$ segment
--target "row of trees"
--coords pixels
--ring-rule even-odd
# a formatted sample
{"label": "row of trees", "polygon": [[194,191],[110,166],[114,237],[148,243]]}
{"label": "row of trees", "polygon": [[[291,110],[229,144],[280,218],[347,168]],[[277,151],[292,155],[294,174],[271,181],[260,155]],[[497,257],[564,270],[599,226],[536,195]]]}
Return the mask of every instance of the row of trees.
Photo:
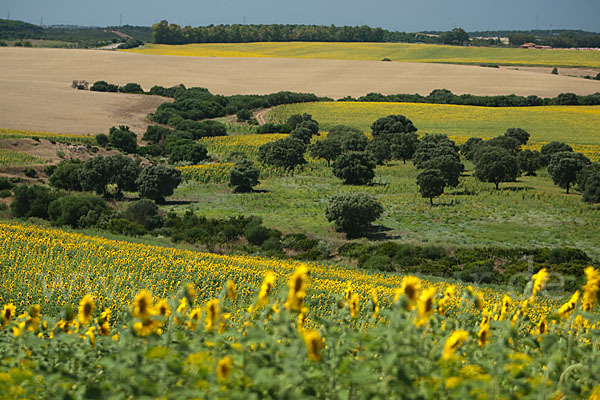
{"label": "row of trees", "polygon": [[339,101],[382,102],[399,102],[464,105],[474,106],[497,107],[520,107],[539,106],[562,105],[600,105],[600,93],[580,96],[573,93],[562,93],[554,98],[541,98],[535,95],[526,96],[508,95],[486,96],[480,96],[468,94],[457,95],[446,89],[435,89],[429,95],[425,96],[418,94],[397,94],[385,95],[378,93],[368,93],[367,95],[356,98],[346,97],[339,99]]}
{"label": "row of trees", "polygon": [[142,168],[138,160],[134,160],[121,154],[106,156],[99,155],[84,162],[77,160],[63,161],[51,171],[49,182],[51,186],[69,191],[92,191],[104,197],[109,196],[108,185],[115,185],[113,196],[119,198],[124,191],[139,192],[140,197],[150,199],[162,204],[166,196],[172,195],[175,189],[181,182],[181,174],[179,170],[161,165],[152,165]]}
{"label": "row of trees", "polygon": [[176,24],[170,24],[165,19],[151,26],[154,43],[171,44],[200,43],[233,43],[256,42],[285,42],[292,41],[323,42],[417,42],[455,44],[462,44],[469,41],[469,36],[462,28],[456,28],[439,36],[416,33],[394,32],[378,28],[372,28],[364,25],[360,26],[308,25],[288,25],[274,24],[242,25],[238,24],[228,25],[214,25],[195,27],[188,26],[182,27]]}

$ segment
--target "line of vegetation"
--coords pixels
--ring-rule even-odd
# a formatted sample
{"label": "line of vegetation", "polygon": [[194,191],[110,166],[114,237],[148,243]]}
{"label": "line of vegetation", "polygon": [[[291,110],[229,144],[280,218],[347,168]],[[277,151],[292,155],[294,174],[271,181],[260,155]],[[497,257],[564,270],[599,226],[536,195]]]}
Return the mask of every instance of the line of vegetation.
{"label": "line of vegetation", "polygon": [[526,96],[510,95],[482,96],[467,94],[457,95],[446,89],[435,89],[429,95],[425,96],[418,94],[397,94],[385,95],[378,93],[368,93],[367,95],[356,98],[348,96],[340,99],[337,101],[382,102],[425,103],[434,104],[447,104],[490,107],[521,107],[542,106],[565,105],[600,105],[600,92],[589,95],[577,95],[573,93],[562,93],[554,98],[541,98],[535,95]]}
{"label": "line of vegetation", "polygon": [[[0,19],[0,39],[5,40],[16,40],[21,43],[23,39],[67,42],[78,48],[89,48],[105,46],[114,43],[122,43],[126,46],[130,46],[139,41],[139,43],[148,42],[152,41],[152,33],[150,27],[133,26],[128,25],[116,27],[90,27],[68,26],[56,26],[44,27],[16,20]],[[127,36],[121,36],[116,33],[117,31]]]}

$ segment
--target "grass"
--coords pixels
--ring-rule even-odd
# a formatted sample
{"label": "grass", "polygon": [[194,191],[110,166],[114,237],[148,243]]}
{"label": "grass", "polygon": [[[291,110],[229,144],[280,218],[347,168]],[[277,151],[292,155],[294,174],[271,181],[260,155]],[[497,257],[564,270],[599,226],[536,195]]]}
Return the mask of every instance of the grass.
{"label": "grass", "polygon": [[468,171],[458,188],[449,191],[436,201],[437,205],[432,207],[418,193],[416,178],[418,172],[412,164],[395,163],[376,169],[375,183],[371,186],[344,186],[322,162],[311,162],[304,171],[297,172],[292,176],[268,177],[256,188],[259,192],[234,195],[225,183],[201,184],[189,181],[178,188],[174,198],[188,203],[168,206],[179,213],[189,208],[208,217],[225,217],[233,215],[256,215],[263,218],[265,225],[288,232],[303,232],[340,244],[344,237],[334,232],[331,224],[327,221],[324,211],[329,197],[338,193],[362,191],[376,196],[383,204],[386,211],[376,224],[382,231],[378,238],[405,242],[439,244],[449,246],[554,247],[578,247],[596,258],[600,257],[600,233],[597,229],[600,219],[597,208],[583,203],[577,194],[565,195],[562,190],[556,187],[545,173],[537,177],[522,177],[515,183],[501,184],[501,190],[496,191],[491,184],[481,183],[471,177],[472,165],[467,165]]}
{"label": "grass", "polygon": [[268,116],[275,121],[284,121],[292,114],[307,113],[320,123],[321,129],[327,130],[336,125],[349,125],[365,131],[370,131],[370,126],[376,119],[392,114],[401,114],[411,119],[421,133],[442,133],[452,136],[491,138],[503,134],[508,128],[519,127],[528,131],[533,142],[563,141],[570,144],[585,145],[600,145],[600,106],[558,106],[536,107],[514,107],[500,108],[431,104],[405,103],[345,102],[320,102],[278,106]]}
{"label": "grass", "polygon": [[162,55],[216,57],[256,57],[359,60],[378,61],[386,57],[399,62],[419,62],[469,64],[528,65],[535,66],[582,67],[600,68],[600,52],[556,49],[550,50],[535,50],[512,48],[467,47],[423,44],[389,43],[337,43],[299,42],[265,43],[255,43],[209,44],[168,45],[150,44],[143,47],[124,51],[146,54]]}

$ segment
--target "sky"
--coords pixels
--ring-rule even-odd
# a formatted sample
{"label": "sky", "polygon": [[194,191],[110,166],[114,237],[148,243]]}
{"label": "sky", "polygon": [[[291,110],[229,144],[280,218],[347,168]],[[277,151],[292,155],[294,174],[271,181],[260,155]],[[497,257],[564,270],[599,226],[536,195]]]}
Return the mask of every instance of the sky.
{"label": "sky", "polygon": [[459,27],[469,31],[499,30],[560,29],[577,29],[600,32],[600,0],[369,0],[358,1],[350,0],[113,0],[0,0],[0,18],[16,19],[38,24],[43,20],[44,25],[66,24],[92,26],[113,26],[122,24],[149,26],[163,19],[182,25],[199,26],[203,25],[243,23],[252,24],[268,24],[367,25],[397,31],[411,32],[437,30],[441,31]]}

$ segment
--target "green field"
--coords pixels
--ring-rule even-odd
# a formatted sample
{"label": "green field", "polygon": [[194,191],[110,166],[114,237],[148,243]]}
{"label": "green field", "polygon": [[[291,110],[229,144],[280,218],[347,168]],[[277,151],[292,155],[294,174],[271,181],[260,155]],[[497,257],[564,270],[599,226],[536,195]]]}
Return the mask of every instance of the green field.
{"label": "green field", "polygon": [[362,60],[378,61],[385,58],[400,62],[426,62],[439,63],[516,65],[582,67],[600,68],[600,52],[594,51],[562,50],[557,49],[547,50],[536,50],[512,48],[466,47],[422,44],[392,43],[336,43],[302,42],[267,43],[254,43],[206,44],[168,45],[150,44],[140,48],[125,51],[145,54],[187,56],[220,57],[253,57]]}
{"label": "green field", "polygon": [[404,103],[344,102],[322,102],[279,106],[268,115],[274,121],[284,121],[292,114],[307,113],[320,123],[321,129],[327,130],[336,125],[349,125],[365,131],[370,131],[370,126],[376,119],[393,114],[401,114],[411,119],[421,133],[442,133],[453,136],[490,138],[503,134],[507,128],[518,127],[525,129],[531,134],[531,140],[537,142],[560,141],[582,145],[600,145],[600,106],[565,106],[498,108],[451,105]]}

